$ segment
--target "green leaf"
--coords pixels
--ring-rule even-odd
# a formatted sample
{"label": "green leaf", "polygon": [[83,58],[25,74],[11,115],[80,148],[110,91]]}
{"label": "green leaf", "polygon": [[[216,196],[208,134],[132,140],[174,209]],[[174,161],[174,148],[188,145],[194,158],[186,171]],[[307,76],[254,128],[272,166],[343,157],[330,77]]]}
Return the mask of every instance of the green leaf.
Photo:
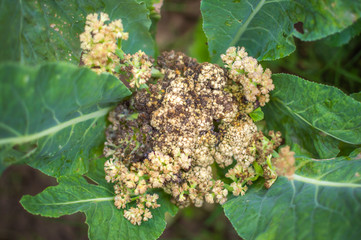
{"label": "green leaf", "polygon": [[[149,14],[148,15],[151,21],[151,25],[149,29],[149,31],[153,39],[157,38],[156,37],[157,31],[157,25],[161,17],[160,10],[162,6],[163,2],[163,0],[135,0],[139,3],[144,3],[146,6],[149,12]],[[159,50],[156,41],[153,41],[154,48],[152,56],[155,57],[159,54]]]}
{"label": "green leaf", "polygon": [[149,31],[151,26],[152,22],[149,17],[149,11],[145,4],[140,4],[133,0],[103,0],[105,5],[105,12],[109,14],[111,20],[122,19],[124,30],[129,33],[129,39],[122,42],[122,49],[127,53],[134,53],[139,50],[143,50],[147,55],[153,56],[155,43]]}
{"label": "green leaf", "polygon": [[302,22],[303,26],[303,33],[295,31],[295,36],[304,41],[312,41],[317,40],[341,31],[355,23],[361,16],[361,2],[352,0],[325,0],[321,1],[317,0],[296,0],[293,7],[292,12],[293,14],[289,16],[293,18],[294,22]]}
{"label": "green leaf", "polygon": [[105,175],[104,166],[105,162],[107,159],[100,154],[98,158],[91,160],[89,164],[89,170],[86,174],[86,178],[87,177],[97,184],[102,186],[107,187],[111,190],[109,191],[113,191],[113,188],[111,184],[108,184],[106,180],[105,179]]}
{"label": "green leaf", "polygon": [[146,8],[145,4],[140,4],[133,0],[103,0],[99,1],[87,0],[59,0],[57,1],[49,0],[27,1],[19,0],[1,0],[0,7],[0,42],[2,46],[2,50],[0,53],[0,61],[18,61],[32,64],[50,61],[69,61],[78,65],[81,54],[79,36],[84,30],[85,22],[85,18],[88,14],[96,12],[107,12],[112,20],[121,18],[124,26],[125,31],[129,32],[129,39],[123,42],[122,46],[125,52],[133,53],[141,49],[150,55],[154,55],[154,42],[149,32],[149,28],[151,24],[149,17],[149,12]]}
{"label": "green leaf", "polygon": [[197,59],[198,62],[210,62],[210,58],[208,50],[207,41],[207,39],[203,30],[202,25],[203,21],[200,19],[197,24],[194,31],[193,36],[193,43],[189,46],[188,53],[189,56]]}
{"label": "green leaf", "polygon": [[24,162],[51,176],[58,176],[66,174],[83,173],[88,170],[88,159],[93,148],[103,144],[107,113],[115,104],[132,93],[114,76],[107,74],[98,75],[88,68],[79,68],[73,65],[64,63],[52,63],[33,68],[15,64],[4,64],[0,66],[0,162],[7,165],[17,162]]}
{"label": "green leaf", "polygon": [[123,217],[123,210],[117,209],[114,205],[114,192],[109,190],[109,186],[88,184],[81,176],[68,176],[59,178],[59,185],[48,188],[41,193],[33,197],[28,194],[21,199],[21,203],[26,210],[33,214],[37,214],[48,217],[58,217],[79,212],[84,212],[86,216],[86,222],[89,226],[88,234],[90,239],[106,239],[110,240],[123,239],[143,240],[150,239],[157,239],[165,229],[166,225],[164,218],[165,213],[168,212],[172,215],[176,215],[177,207],[170,202],[169,196],[162,192],[157,192],[160,196],[158,203],[162,206],[151,210],[153,218],[146,222],[144,222],[139,226],[135,226]]}
{"label": "green leaf", "polygon": [[338,47],[339,47],[346,44],[353,38],[361,33],[361,18],[359,18],[356,22],[347,28],[342,31],[338,33],[336,33],[330,36],[325,39],[325,42],[331,46]]}
{"label": "green leaf", "polygon": [[360,227],[361,223],[361,155],[352,159],[344,157],[328,160],[320,160],[304,158],[297,159],[299,165],[293,180],[289,181],[283,177],[279,178],[270,189],[264,189],[262,182],[254,184],[244,196],[236,197],[228,201],[223,205],[225,213],[240,236],[245,239],[270,240],[307,239],[312,240],[335,239],[333,240],[358,239],[361,233]]}
{"label": "green leaf", "polygon": [[[360,1],[348,0],[297,0],[293,1],[287,0],[282,1],[278,0],[225,0],[221,1],[215,0],[203,0],[201,4],[201,10],[204,21],[203,27],[208,39],[209,49],[212,61],[220,61],[219,55],[223,53],[231,46],[244,46],[249,54],[259,60],[273,60],[288,56],[295,50],[293,35],[305,41],[317,40],[342,31],[349,27],[361,17],[361,5]],[[342,35],[342,42],[359,32],[358,25],[353,28],[344,32],[348,36]],[[293,26],[298,23],[297,31]]]}
{"label": "green leaf", "polygon": [[295,47],[292,35],[293,31],[293,25],[289,19],[287,10],[290,8],[290,1],[281,1],[249,0],[244,1],[236,0],[225,0],[221,1],[215,0],[203,0],[201,3],[201,10],[204,21],[203,26],[206,35],[208,39],[209,50],[212,61],[220,60],[219,55],[224,53],[231,46],[244,46],[249,54],[260,60],[273,60],[287,56],[295,50]]}
{"label": "green leaf", "polygon": [[263,109],[266,121],[269,129],[279,130],[286,135],[286,143],[291,145],[295,142],[308,151],[316,153],[321,157],[332,157],[337,155],[338,151],[337,149],[338,141],[341,141],[352,144],[361,144],[361,113],[361,103],[348,96],[338,89],[334,87],[328,86],[307,81],[296,76],[285,74],[274,74],[272,77],[275,85],[275,89],[271,94],[271,101]]}
{"label": "green leaf", "polygon": [[339,152],[338,146],[340,141],[311,126],[301,118],[298,117],[291,112],[280,102],[272,100],[263,108],[265,115],[267,130],[274,130],[282,132],[282,138],[285,139],[285,144],[291,146],[292,150],[300,154],[310,156],[321,158],[329,158],[337,156]]}
{"label": "green leaf", "polygon": [[261,108],[259,107],[249,114],[249,115],[252,119],[255,123],[256,122],[260,121],[264,119],[264,114]]}

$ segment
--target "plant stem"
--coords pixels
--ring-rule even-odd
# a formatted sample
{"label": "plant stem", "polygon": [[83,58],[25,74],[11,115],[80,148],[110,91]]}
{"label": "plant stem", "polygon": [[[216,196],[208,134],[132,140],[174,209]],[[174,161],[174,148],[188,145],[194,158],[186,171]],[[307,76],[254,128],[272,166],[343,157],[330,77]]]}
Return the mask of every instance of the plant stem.
{"label": "plant stem", "polygon": [[234,190],[233,187],[232,187],[229,185],[225,183],[224,182],[224,187],[230,192],[232,192]]}
{"label": "plant stem", "polygon": [[163,78],[164,76],[164,74],[163,74],[157,69],[153,67],[151,72],[151,76],[154,78]]}

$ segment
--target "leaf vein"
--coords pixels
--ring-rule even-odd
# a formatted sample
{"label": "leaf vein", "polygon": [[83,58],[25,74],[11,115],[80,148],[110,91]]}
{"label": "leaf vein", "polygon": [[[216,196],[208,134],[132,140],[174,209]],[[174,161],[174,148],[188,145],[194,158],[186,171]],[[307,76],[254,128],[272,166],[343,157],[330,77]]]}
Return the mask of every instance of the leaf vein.
{"label": "leaf vein", "polygon": [[80,123],[86,121],[90,119],[97,118],[106,115],[111,108],[109,107],[82,116],[72,119],[55,126],[51,127],[40,132],[29,135],[27,135],[19,137],[13,137],[2,139],[0,139],[0,145],[9,144],[19,144],[39,139],[40,138],[50,134],[54,134],[72,125]]}

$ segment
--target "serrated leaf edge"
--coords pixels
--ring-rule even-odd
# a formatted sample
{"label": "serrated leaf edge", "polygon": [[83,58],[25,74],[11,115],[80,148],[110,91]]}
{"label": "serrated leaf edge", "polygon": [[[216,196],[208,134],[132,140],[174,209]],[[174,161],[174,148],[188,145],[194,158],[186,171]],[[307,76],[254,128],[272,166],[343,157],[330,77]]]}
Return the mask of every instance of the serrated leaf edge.
{"label": "serrated leaf edge", "polygon": [[[348,141],[344,139],[339,138],[328,132],[313,125],[307,120],[301,116],[297,113],[293,111],[282,101],[278,98],[276,96],[273,100],[278,102],[279,103],[291,114],[297,117],[313,128],[322,132],[336,139],[346,143],[353,144],[360,144],[361,142],[357,143]],[[275,74],[272,76],[288,76],[297,77],[297,78],[302,80],[302,81],[314,84],[321,85],[327,87],[332,88],[344,94],[346,96],[344,97],[349,97],[350,101],[358,102],[358,101],[351,97],[343,93],[340,89],[336,87],[310,81],[296,75],[291,74],[279,73],[280,74]]]}

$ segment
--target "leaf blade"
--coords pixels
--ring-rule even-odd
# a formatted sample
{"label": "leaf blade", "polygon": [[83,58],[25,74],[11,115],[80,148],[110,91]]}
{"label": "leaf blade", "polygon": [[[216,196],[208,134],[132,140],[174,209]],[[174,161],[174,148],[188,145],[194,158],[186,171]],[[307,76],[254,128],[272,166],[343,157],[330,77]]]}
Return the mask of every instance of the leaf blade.
{"label": "leaf blade", "polygon": [[[63,63],[51,63],[32,68],[16,64],[1,64],[0,69],[1,86],[0,109],[2,113],[0,117],[0,161],[6,165],[16,162],[24,162],[52,176],[59,176],[65,174],[84,173],[88,167],[87,159],[90,155],[91,150],[104,142],[105,117],[108,112],[116,103],[132,93],[116,78],[108,74],[98,75],[86,68],[78,68],[72,65]],[[83,149],[75,148],[82,145]]]}
{"label": "leaf blade", "polygon": [[358,1],[341,0],[335,1],[327,0],[323,1],[311,0],[297,0],[293,7],[292,12],[301,14],[293,14],[294,21],[301,21],[303,24],[303,33],[295,31],[294,35],[304,41],[312,41],[321,39],[328,36],[342,31],[350,26],[358,20],[361,16],[361,5]]}
{"label": "leaf blade", "polygon": [[359,18],[356,22],[342,31],[329,36],[325,39],[326,43],[330,45],[330,46],[339,47],[344,45],[351,41],[351,39],[355,37],[361,33],[361,18]]}
{"label": "leaf blade", "polygon": [[304,149],[313,153],[315,157],[327,158],[336,156],[338,153],[337,147],[340,141],[352,144],[359,144],[361,141],[361,117],[356,113],[361,111],[361,104],[334,87],[324,85],[310,82],[296,76],[285,74],[274,74],[273,78],[275,86],[275,90],[271,93],[271,100],[269,104],[264,107],[265,117],[269,129],[279,130],[286,135],[286,143],[290,145],[297,143]]}
{"label": "leaf blade", "polygon": [[18,61],[23,63],[32,64],[41,63],[49,61],[68,61],[75,64],[79,64],[81,52],[79,36],[84,30],[85,22],[85,18],[88,14],[98,12],[105,12],[109,14],[112,21],[121,17],[125,31],[129,32],[129,40],[123,42],[123,50],[128,53],[134,53],[140,49],[152,56],[154,53],[154,42],[149,32],[151,22],[149,18],[149,12],[144,4],[140,4],[133,0],[124,0],[120,1],[112,0],[106,0],[98,1],[86,0],[82,1],[78,0],[62,1],[42,0],[36,1],[6,0],[2,0],[0,12],[0,21],[5,23],[0,25],[0,42],[4,48],[0,53],[0,62],[11,61]]}
{"label": "leaf blade", "polygon": [[122,210],[117,209],[114,205],[114,193],[110,191],[108,186],[98,185],[93,185],[88,183],[80,176],[67,176],[59,178],[59,185],[48,188],[41,193],[33,197],[28,195],[24,196],[21,200],[21,203],[26,210],[33,214],[39,214],[43,216],[53,217],[57,217],[68,214],[72,214],[79,211],[84,212],[87,218],[86,222],[89,226],[89,239],[155,239],[159,237],[163,231],[166,225],[164,218],[164,214],[168,212],[173,215],[176,213],[177,209],[162,192],[159,201],[161,205],[159,209],[151,210],[153,218],[146,222],[143,222],[141,226],[135,226],[123,217]]}
{"label": "leaf blade", "polygon": [[[205,32],[208,39],[209,49],[210,54],[213,61],[219,60],[219,55],[223,53],[231,46],[244,46],[250,55],[255,57],[259,60],[272,60],[287,56],[295,50],[295,47],[292,36],[293,27],[285,11],[288,9],[289,2],[287,1],[238,1],[228,0],[220,2],[215,0],[206,0],[201,2],[201,10],[204,21],[203,26]],[[268,20],[263,16],[268,16]]]}
{"label": "leaf blade", "polygon": [[[208,39],[209,50],[212,61],[217,61],[220,63],[219,55],[225,53],[228,47],[233,46],[244,46],[249,54],[259,60],[275,60],[290,55],[295,49],[295,45],[293,39],[293,35],[304,41],[318,40],[345,30],[358,20],[361,16],[361,5],[358,1],[328,0],[323,1],[311,0],[284,1],[272,0],[249,0],[245,1],[233,0],[218,1],[214,0],[204,0],[201,4],[201,10],[204,21],[203,26]],[[338,44],[346,43],[353,36],[359,32],[356,28],[343,32],[349,36],[336,39],[332,40]],[[297,27],[293,26],[298,23]]]}
{"label": "leaf blade", "polygon": [[240,236],[246,239],[324,239],[330,237],[334,239],[357,239],[361,231],[354,227],[361,222],[359,217],[361,209],[361,179],[358,174],[361,170],[361,162],[360,157],[355,157],[350,161],[347,156],[330,160],[321,160],[305,158],[297,158],[299,165],[294,180],[290,181],[282,177],[268,190],[264,189],[262,184],[256,184],[245,196],[233,198],[224,205],[225,212]]}

